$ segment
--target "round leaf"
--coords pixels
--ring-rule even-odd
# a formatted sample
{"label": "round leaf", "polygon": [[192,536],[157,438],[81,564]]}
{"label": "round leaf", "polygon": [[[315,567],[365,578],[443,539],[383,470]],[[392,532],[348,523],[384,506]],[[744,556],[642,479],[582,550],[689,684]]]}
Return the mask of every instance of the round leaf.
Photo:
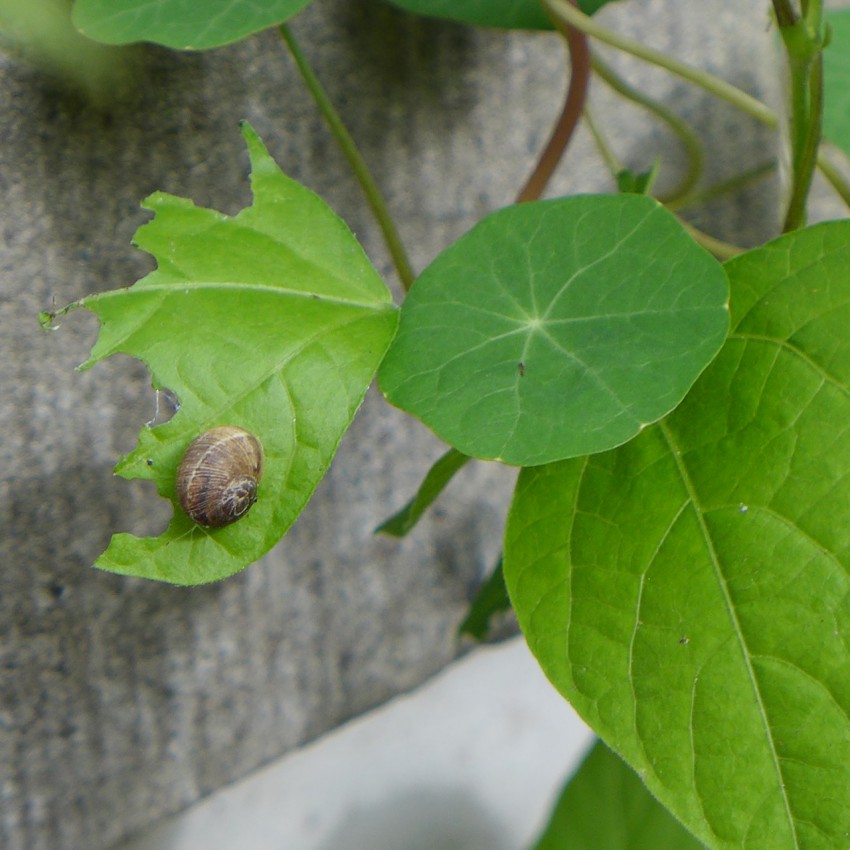
{"label": "round leaf", "polygon": [[574,197],[509,207],[487,217],[442,254],[420,276],[403,305],[399,332],[379,372],[380,384],[389,401],[419,418],[463,454],[525,466],[606,450],[623,443],[674,408],[722,345],[728,328],[728,286],[723,268],[687,235],[674,217],[651,198],[635,195]]}
{"label": "round leaf", "polygon": [[199,50],[216,47],[236,41],[258,31],[280,24],[307,6],[312,0],[268,0],[258,3],[253,0],[123,0],[76,0],[73,10],[73,24],[89,38],[108,44],[124,44],[141,41],[151,42],[178,49]]}

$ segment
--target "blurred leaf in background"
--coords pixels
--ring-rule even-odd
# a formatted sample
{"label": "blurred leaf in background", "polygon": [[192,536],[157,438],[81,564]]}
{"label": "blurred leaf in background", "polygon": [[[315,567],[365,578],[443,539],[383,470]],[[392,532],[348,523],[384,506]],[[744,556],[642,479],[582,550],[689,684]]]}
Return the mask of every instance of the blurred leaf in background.
{"label": "blurred leaf in background", "polygon": [[79,33],[71,22],[71,8],[69,0],[0,0],[0,46],[9,55],[29,61],[62,87],[77,92],[100,106],[120,98],[132,91],[140,59],[138,49],[112,47],[97,43]]}

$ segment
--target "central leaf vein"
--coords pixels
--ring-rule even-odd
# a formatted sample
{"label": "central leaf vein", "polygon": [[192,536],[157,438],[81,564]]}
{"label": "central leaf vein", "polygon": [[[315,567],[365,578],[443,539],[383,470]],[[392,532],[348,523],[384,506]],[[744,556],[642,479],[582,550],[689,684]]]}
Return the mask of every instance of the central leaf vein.
{"label": "central leaf vein", "polygon": [[[669,428],[664,422],[660,422],[658,427],[667,445],[692,505],[712,566],[747,672],[762,721],[765,735],[778,781],[778,785],[795,848],[800,847],[782,770],[781,762],[773,736],[766,707],[752,662],[752,658],[743,629],[738,617],[713,539],[706,523],[704,513],[695,487],[677,444]],[[695,792],[701,800],[702,796],[699,787],[695,785]]]}

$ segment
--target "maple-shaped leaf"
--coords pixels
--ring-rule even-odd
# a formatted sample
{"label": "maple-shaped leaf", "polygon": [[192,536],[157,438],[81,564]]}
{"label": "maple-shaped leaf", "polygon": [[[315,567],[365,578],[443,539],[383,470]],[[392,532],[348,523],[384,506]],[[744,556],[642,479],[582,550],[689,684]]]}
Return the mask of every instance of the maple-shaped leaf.
{"label": "maple-shaped leaf", "polygon": [[[165,424],[142,428],[137,448],[119,462],[115,472],[123,477],[153,479],[160,495],[174,502],[175,514],[167,529],[156,538],[117,533],[95,566],[115,572],[188,585],[213,581],[235,573],[266,553],[290,527],[326,470],[396,329],[397,315],[391,295],[348,228],[320,198],[282,173],[248,124],[242,125],[251,160],[254,203],[233,218],[195,205],[190,201],[158,192],[143,203],[156,217],[137,231],[135,244],[156,257],[158,268],[131,287],[88,297],[72,306],[93,310],[102,322],[99,336],[84,369],[118,351],[137,358],[149,366],[154,387],[167,389],[180,401],[177,413]],[[185,448],[201,433],[217,425],[239,426],[258,436],[266,461],[256,503],[245,517],[224,528],[210,529],[194,524],[178,505],[174,477]]]}

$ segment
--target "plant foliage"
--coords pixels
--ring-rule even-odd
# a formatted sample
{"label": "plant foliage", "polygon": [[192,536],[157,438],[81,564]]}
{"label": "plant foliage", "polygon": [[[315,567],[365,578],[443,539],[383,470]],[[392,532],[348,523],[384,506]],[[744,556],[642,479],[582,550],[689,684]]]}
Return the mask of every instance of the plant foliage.
{"label": "plant foliage", "polygon": [[504,570],[508,589],[527,639],[548,676],[593,728],[632,766],[660,800],[711,848],[844,848],[850,828],[850,474],[850,224],[841,220],[799,231],[730,261],[732,329],[728,342],[676,411],[625,446],[610,452],[521,472],[507,528]]}
{"label": "plant foliage", "polygon": [[312,0],[217,0],[86,0],[74,0],[73,22],[80,31],[90,38],[108,44],[123,44],[146,41],[177,49],[198,50],[213,48],[236,41],[261,30],[284,22],[307,6]]}
{"label": "plant foliage", "polygon": [[570,779],[555,806],[548,824],[533,850],[666,850],[700,850],[704,846],[690,835],[652,796],[634,772],[601,742],[597,741],[588,754],[576,774]]}
{"label": "plant foliage", "polygon": [[[511,29],[551,29],[552,25],[539,0],[388,0],[395,5],[418,14],[449,19],[468,24]],[[591,14],[613,0],[580,0],[579,7],[586,14]]]}
{"label": "plant foliage", "polygon": [[534,465],[610,448],[623,443],[674,408],[722,345],[728,328],[728,286],[722,267],[687,235],[675,218],[653,199],[639,195],[572,197],[509,207],[488,216],[437,258],[421,275],[404,302],[398,334],[380,369],[380,384],[389,401],[421,419],[448,443],[464,454],[519,465]]}
{"label": "plant foliage", "polygon": [[[414,498],[378,530],[405,536],[471,456],[521,466],[505,536],[504,557],[474,601],[460,632],[483,639],[493,617],[512,603],[529,644],[552,682],[623,761],[599,743],[572,780],[537,848],[693,848],[698,844],[662,809],[663,805],[713,850],[845,850],[850,844],[850,267],[850,221],[831,222],[795,232],[720,266],[650,193],[655,175],[621,170],[596,127],[594,131],[624,194],[526,203],[492,213],[442,253],[418,278],[398,314],[384,285],[344,223],[316,196],[284,175],[246,124],[254,203],[232,218],[159,192],[145,202],[156,217],[137,233],[137,245],[155,256],[159,268],[132,287],[79,301],[101,319],[101,332],[86,367],[118,351],[139,358],[181,404],[171,421],[141,431],[138,445],[117,467],[118,475],[150,479],[176,509],[169,527],[155,539],[116,534],[96,565],[112,571],[187,585],[230,576],[265,553],[288,530],[326,470],[380,363],[380,385],[389,401],[416,416],[453,447],[433,466]],[[72,21],[87,36],[113,45],[145,40],[181,49],[214,48],[284,21],[310,4],[305,0],[75,0]],[[245,427],[261,439],[267,464],[257,503],[245,518],[218,531],[198,527],[177,506],[174,478],[182,454],[193,437],[219,423]],[[790,194],[785,229],[801,224],[820,137],[821,3],[772,3],[789,61]],[[388,0],[408,11],[469,24],[507,28],[552,29],[541,0]],[[827,138],[850,154],[850,9],[830,14],[831,44],[824,54],[823,128]],[[614,36],[562,3],[548,6],[572,37],[577,29],[677,72],[774,126],[777,115],[743,91]],[[284,38],[369,198],[391,247],[397,241],[361,158],[292,37]],[[586,81],[578,64],[553,142],[578,113],[571,98]],[[702,156],[684,122],[665,116],[690,149],[695,181]],[[822,162],[824,173],[846,199],[850,188]],[[580,11],[591,15],[611,0],[579,0]],[[625,84],[614,89],[665,117]],[[538,165],[558,155],[550,144]],[[714,251],[732,249],[703,236]]]}
{"label": "plant foliage", "polygon": [[823,122],[824,132],[828,139],[841,148],[850,157],[850,8],[833,12],[827,18],[830,27],[831,39],[828,47],[824,52],[824,82],[825,92]]}
{"label": "plant foliage", "polygon": [[[345,224],[313,193],[282,174],[250,126],[243,125],[252,165],[253,205],[232,218],[159,192],[144,203],[157,217],[137,231],[137,245],[156,257],[159,268],[130,288],[92,296],[78,303],[100,317],[101,331],[85,368],[119,351],[138,358],[149,366],[155,387],[167,387],[181,402],[171,421],[141,431],[138,447],[120,462],[115,472],[124,477],[154,479],[159,494],[175,503],[175,515],[166,531],[152,539],[117,533],[96,567],[186,585],[218,580],[243,568],[269,550],[292,524],[326,470],[342,436],[358,408],[396,326],[397,314],[389,293]],[[214,530],[198,527],[180,510],[175,497],[175,471],[188,442],[208,428],[219,424],[240,426],[257,435],[264,449],[265,469],[257,503],[248,515],[232,525]]]}
{"label": "plant foliage", "polygon": [[459,628],[459,634],[467,636],[477,641],[483,641],[487,639],[491,632],[492,621],[499,615],[512,609],[504,581],[501,557],[493,571],[480,587],[469,607],[467,615]]}
{"label": "plant foliage", "polygon": [[411,531],[421,517],[457,473],[471,458],[451,449],[434,463],[424,479],[415,496],[401,509],[377,528],[375,533],[382,533],[396,537],[404,537]]}

